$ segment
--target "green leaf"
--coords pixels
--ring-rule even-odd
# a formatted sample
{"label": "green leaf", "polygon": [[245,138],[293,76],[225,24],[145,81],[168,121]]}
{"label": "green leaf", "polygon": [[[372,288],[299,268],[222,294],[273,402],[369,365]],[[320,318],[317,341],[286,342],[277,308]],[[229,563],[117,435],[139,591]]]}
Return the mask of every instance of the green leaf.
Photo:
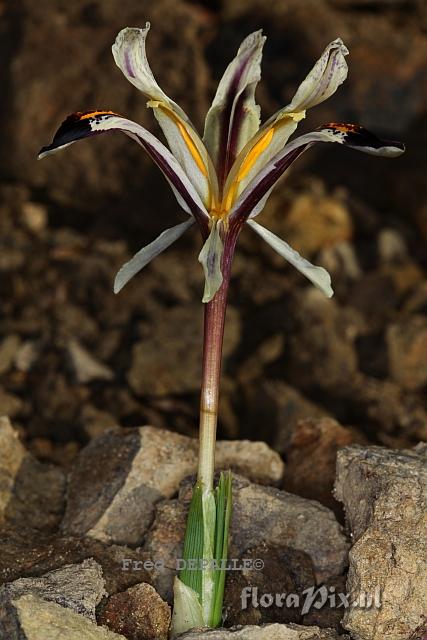
{"label": "green leaf", "polygon": [[215,585],[214,590],[215,594],[212,611],[210,626],[216,627],[221,623],[226,571],[225,567],[228,556],[228,546],[229,532],[232,509],[232,480],[231,471],[225,475],[221,473],[219,484],[216,490],[216,520],[215,543],[215,560],[218,567],[215,572]]}

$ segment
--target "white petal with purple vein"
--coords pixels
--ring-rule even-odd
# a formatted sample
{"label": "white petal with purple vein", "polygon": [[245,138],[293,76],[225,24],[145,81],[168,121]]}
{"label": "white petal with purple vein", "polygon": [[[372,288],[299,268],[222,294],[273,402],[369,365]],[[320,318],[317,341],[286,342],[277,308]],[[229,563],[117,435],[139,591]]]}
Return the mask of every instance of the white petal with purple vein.
{"label": "white petal with purple vein", "polygon": [[281,256],[290,263],[306,277],[329,298],[334,294],[331,286],[331,279],[329,273],[322,267],[316,266],[312,264],[291,247],[284,241],[267,229],[252,220],[248,220],[248,223],[254,231],[270,245]]}
{"label": "white petal with purple vein", "polygon": [[191,218],[185,222],[163,231],[154,241],[144,247],[134,255],[132,259],[123,265],[115,277],[114,286],[114,293],[118,293],[129,281],[153,259],[161,253],[177,240],[195,221]]}

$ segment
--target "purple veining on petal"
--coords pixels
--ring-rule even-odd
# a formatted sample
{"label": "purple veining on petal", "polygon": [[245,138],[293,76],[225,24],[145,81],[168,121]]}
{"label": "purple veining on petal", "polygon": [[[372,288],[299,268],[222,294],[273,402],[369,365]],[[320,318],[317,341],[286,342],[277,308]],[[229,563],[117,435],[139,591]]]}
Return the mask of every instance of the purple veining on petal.
{"label": "purple veining on petal", "polygon": [[149,143],[138,136],[137,136],[141,144],[150,156],[167,178],[171,182],[183,199],[187,205],[201,228],[203,234],[208,234],[209,232],[207,218],[205,214],[195,202],[187,190],[185,186],[173,169],[160,153]]}
{"label": "purple veining on petal", "polygon": [[124,50],[124,59],[126,71],[129,76],[133,78],[137,77],[136,76],[131,62],[130,54],[128,50]]}
{"label": "purple veining on petal", "polygon": [[252,211],[269,190],[290,166],[312,143],[306,143],[292,150],[274,164],[269,172],[257,182],[256,177],[252,188],[250,184],[247,188],[248,193],[235,211],[231,214],[231,219],[235,219],[243,223],[249,216]]}
{"label": "purple veining on petal", "polygon": [[234,120],[233,108],[235,105],[236,95],[239,88],[240,81],[250,60],[250,54],[248,54],[236,71],[234,76],[229,86],[226,98],[226,104],[221,116],[221,124],[220,141],[217,162],[217,170],[219,186],[221,191],[224,184],[230,168],[234,159],[230,158],[230,149],[229,145],[230,131],[233,127],[232,119]]}

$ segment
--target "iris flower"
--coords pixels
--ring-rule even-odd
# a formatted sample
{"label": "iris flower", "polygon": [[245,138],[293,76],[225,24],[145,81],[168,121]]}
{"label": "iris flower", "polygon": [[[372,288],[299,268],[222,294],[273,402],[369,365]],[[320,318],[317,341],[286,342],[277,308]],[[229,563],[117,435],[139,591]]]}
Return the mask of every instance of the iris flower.
{"label": "iris flower", "polygon": [[392,157],[400,155],[404,150],[402,143],[380,139],[362,127],[351,124],[329,123],[288,142],[308,109],[319,104],[331,96],[347,77],[347,68],[345,57],[349,52],[339,37],[329,44],[296,92],[290,103],[271,116],[264,124],[260,125],[260,109],[255,100],[255,90],[261,74],[260,67],[265,38],[259,30],[246,37],[223,75],[205,121],[204,133],[202,138],[183,109],[164,93],[153,76],[146,55],[146,40],[150,26],[147,22],[145,29],[125,28],[118,35],[112,49],[115,62],[127,79],[148,98],[147,106],[151,108],[165,136],[169,148],[142,126],[110,110],[95,110],[74,113],[65,120],[56,133],[51,144],[41,149],[40,158],[60,150],[81,139],[113,131],[121,131],[140,144],[163,173],[188,219],[163,232],[122,267],[115,278],[114,289],[116,293],[138,272],[175,241],[196,222],[199,226],[204,243],[199,256],[205,275],[203,302],[210,302],[222,285],[224,271],[232,258],[238,234],[245,223],[329,297],[333,295],[330,277],[326,270],[307,261],[284,241],[254,220],[262,210],[274,186],[289,167],[303,152],[318,142],[333,142],[375,155]]}

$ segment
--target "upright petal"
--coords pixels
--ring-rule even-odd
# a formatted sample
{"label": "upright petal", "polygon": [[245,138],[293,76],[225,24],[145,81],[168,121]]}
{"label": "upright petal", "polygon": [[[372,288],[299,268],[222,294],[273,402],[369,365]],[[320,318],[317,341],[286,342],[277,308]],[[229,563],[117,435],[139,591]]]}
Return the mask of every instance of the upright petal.
{"label": "upright petal", "polygon": [[204,142],[214,162],[219,178],[220,187],[224,182],[228,172],[238,154],[258,129],[260,120],[260,110],[255,101],[254,93],[261,76],[260,66],[261,62],[263,45],[265,40],[260,30],[249,35],[242,43],[234,59],[227,68],[220,82],[211,107],[206,117],[204,136]]}
{"label": "upright petal", "polygon": [[213,221],[210,233],[199,255],[198,259],[203,268],[205,276],[205,286],[202,301],[204,303],[210,302],[222,284],[223,278],[221,268],[222,257],[224,248],[220,233],[221,221],[215,219]]}
{"label": "upright petal", "polygon": [[190,218],[184,222],[171,228],[165,230],[153,241],[144,247],[133,256],[133,258],[124,264],[116,275],[114,283],[114,293],[118,293],[129,281],[151,261],[171,245],[194,223],[194,219]]}
{"label": "upright petal", "polygon": [[284,241],[270,231],[253,220],[249,220],[248,223],[257,234],[261,237],[280,255],[290,263],[306,277],[329,298],[334,294],[331,286],[331,279],[329,274],[323,267],[315,266],[305,259],[300,254]]}
{"label": "upright petal", "polygon": [[211,197],[216,195],[216,179],[212,164],[204,145],[186,113],[179,105],[166,95],[156,81],[149,65],[146,53],[146,40],[151,24],[147,22],[145,29],[135,28],[126,28],[120,31],[112,48],[114,60],[127,79],[135,86],[148,98],[147,106],[153,109],[154,114],[165,135],[172,152],[188,175],[190,180],[208,209],[211,204]]}
{"label": "upright petal", "polygon": [[327,46],[321,56],[300,86],[289,104],[277,112],[261,127],[258,133],[243,150],[235,162],[226,185],[227,192],[233,184],[234,188],[234,197],[238,196],[257,173],[282,149],[296,129],[298,124],[305,116],[306,110],[322,102],[332,95],[347,77],[348,68],[345,59],[349,52],[339,37]]}
{"label": "upright petal", "polygon": [[56,133],[51,144],[42,148],[39,154],[39,159],[62,149],[79,140],[111,131],[119,131],[123,132],[136,141],[144,148],[163,173],[172,188],[179,203],[187,213],[192,215],[203,225],[207,225],[208,214],[200,197],[179,163],[167,148],[147,130],[138,124],[111,111],[88,111],[71,114],[62,124]]}
{"label": "upright petal", "polygon": [[324,125],[317,130],[299,137],[289,143],[271,159],[269,163],[256,175],[239,196],[229,214],[230,218],[240,217],[246,219],[253,215],[254,210],[258,214],[261,210],[258,203],[265,202],[265,197],[290,165],[309,147],[318,142],[334,142],[369,154],[387,157],[396,157],[402,154],[405,148],[403,144],[399,142],[381,139],[361,126],[352,124],[330,123]]}

